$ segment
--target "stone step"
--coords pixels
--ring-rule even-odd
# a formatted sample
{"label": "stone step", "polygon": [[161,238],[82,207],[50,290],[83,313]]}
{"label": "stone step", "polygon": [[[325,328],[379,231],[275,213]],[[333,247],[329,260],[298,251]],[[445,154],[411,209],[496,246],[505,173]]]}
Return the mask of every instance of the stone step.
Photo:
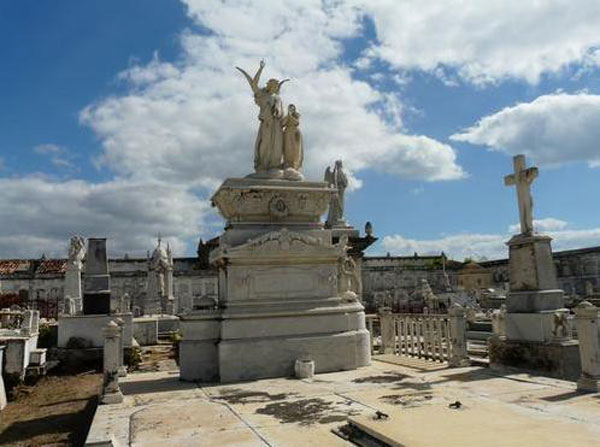
{"label": "stone step", "polygon": [[488,339],[489,337],[493,335],[493,333],[488,331],[478,331],[470,330],[468,331],[467,332],[467,340],[479,340],[484,341]]}

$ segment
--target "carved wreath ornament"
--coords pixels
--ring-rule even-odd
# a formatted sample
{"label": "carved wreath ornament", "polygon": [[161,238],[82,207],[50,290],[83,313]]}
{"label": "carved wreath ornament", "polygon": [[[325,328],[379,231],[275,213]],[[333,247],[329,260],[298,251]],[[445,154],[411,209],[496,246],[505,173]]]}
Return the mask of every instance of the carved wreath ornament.
{"label": "carved wreath ornament", "polygon": [[285,217],[289,214],[289,210],[288,206],[281,196],[274,196],[269,202],[268,207],[269,213],[273,218],[280,219]]}

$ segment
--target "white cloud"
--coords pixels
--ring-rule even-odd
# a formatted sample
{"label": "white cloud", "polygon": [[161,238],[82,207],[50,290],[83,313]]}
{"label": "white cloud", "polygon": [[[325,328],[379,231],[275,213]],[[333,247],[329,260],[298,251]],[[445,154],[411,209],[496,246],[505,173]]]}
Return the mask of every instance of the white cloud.
{"label": "white cloud", "polygon": [[176,254],[184,255],[188,239],[197,237],[208,213],[208,203],[199,200],[182,187],[162,184],[152,181],[118,180],[95,184],[77,180],[59,182],[34,176],[15,179],[0,179],[0,220],[4,224],[0,241],[0,251],[6,256],[40,256],[43,251],[50,256],[65,256],[69,237],[74,234],[95,237],[108,237],[109,250],[115,254],[127,252],[142,255],[155,244],[154,240],[159,232],[171,243]]}
{"label": "white cloud", "polygon": [[[534,231],[539,232],[545,232],[550,231],[561,230],[567,228],[568,222],[559,219],[551,218],[547,218],[545,219],[539,219],[541,220],[534,219],[533,223]],[[520,231],[520,223],[517,223],[509,226],[509,233],[516,233]]]}
{"label": "white cloud", "polygon": [[402,104],[398,97],[378,90],[368,83],[354,79],[351,75],[353,68],[341,61],[343,47],[340,40],[361,33],[360,11],[347,3],[310,1],[285,4],[281,2],[249,1],[222,2],[188,0],[188,14],[211,33],[202,34],[184,33],[181,38],[183,56],[177,63],[161,62],[156,54],[149,64],[133,66],[118,76],[130,84],[130,94],[102,99],[81,112],[81,121],[92,128],[102,140],[103,152],[99,161],[124,176],[214,187],[225,177],[246,175],[252,171],[252,153],[257,126],[256,111],[248,84],[234,68],[237,64],[253,72],[261,58],[268,57],[264,77],[291,77],[292,81],[284,86],[282,95],[285,102],[296,104],[300,113],[306,153],[306,171],[309,178],[320,178],[326,166],[341,157],[349,169],[357,175],[369,168],[406,178],[429,180],[449,180],[463,177],[464,173],[457,163],[455,151],[448,145],[427,137],[400,133]]}
{"label": "white cloud", "polygon": [[34,152],[38,154],[45,155],[61,154],[65,152],[65,148],[55,144],[41,144],[35,147],[34,148]]}
{"label": "white cloud", "polygon": [[542,1],[526,0],[429,0],[377,1],[359,0],[363,10],[373,21],[379,42],[369,49],[368,55],[375,55],[397,68],[425,70],[438,75],[445,81],[453,82],[447,75],[446,68],[454,69],[463,80],[476,83],[496,82],[509,78],[524,80],[535,84],[543,73],[559,73],[571,64],[599,66],[597,48],[600,44],[600,34],[597,27],[600,22],[600,3],[596,0],[580,0],[575,3],[565,0],[546,0]]}
{"label": "white cloud", "polygon": [[[516,225],[510,227],[510,233],[502,234],[471,234],[467,233],[451,235],[433,239],[412,239],[397,235],[385,236],[382,241],[382,249],[396,255],[411,255],[416,252],[421,255],[431,255],[445,252],[451,259],[462,260],[466,258],[479,259],[502,259],[508,257],[508,249],[506,243],[520,226]],[[534,222],[538,231],[553,238],[553,250],[558,251],[600,245],[600,228],[582,229],[567,229],[567,222],[553,218],[546,218]]]}
{"label": "white cloud", "polygon": [[472,127],[451,136],[451,140],[468,142],[472,144],[485,145],[492,149],[514,155],[521,153],[533,157],[535,161],[543,165],[556,165],[567,162],[585,161],[591,166],[600,166],[600,96],[584,93],[574,94],[558,93],[540,96],[530,103],[521,103],[485,117]]}
{"label": "white cloud", "polygon": [[504,235],[486,234],[458,234],[442,237],[444,238],[422,240],[406,238],[400,235],[395,235],[385,236],[382,241],[382,248],[387,251],[395,255],[411,255],[416,252],[421,255],[439,255],[442,251],[452,259],[461,260],[468,258],[500,258],[506,256],[504,242],[510,238]]}
{"label": "white cloud", "polygon": [[70,171],[79,171],[73,160],[73,156],[68,149],[62,146],[50,143],[46,144],[41,144],[34,147],[33,150],[36,154],[49,157],[52,164],[59,169],[64,169]]}

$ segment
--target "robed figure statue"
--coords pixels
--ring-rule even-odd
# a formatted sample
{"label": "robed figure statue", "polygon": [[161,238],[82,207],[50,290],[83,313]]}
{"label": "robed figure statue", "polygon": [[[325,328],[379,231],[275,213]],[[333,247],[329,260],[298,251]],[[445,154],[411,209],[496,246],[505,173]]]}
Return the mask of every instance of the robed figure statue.
{"label": "robed figure statue", "polygon": [[302,134],[299,129],[300,120],[300,116],[294,104],[288,105],[288,112],[282,122],[284,129],[283,159],[284,175],[287,179],[294,180],[303,180],[303,176],[301,172],[304,157],[303,142]]}
{"label": "robed figure statue", "polygon": [[348,185],[348,179],[343,169],[342,160],[337,160],[332,171],[330,167],[327,167],[324,178],[324,180],[331,188],[335,188],[336,192],[332,194],[331,199],[328,216],[326,222],[326,226],[330,228],[337,226],[346,226],[346,223],[344,213],[344,201],[345,191]]}
{"label": "robed figure statue", "polygon": [[269,79],[264,87],[260,89],[258,85],[265,62],[261,61],[260,66],[253,78],[243,69],[236,67],[246,78],[254,94],[254,99],[259,108],[259,117],[260,124],[255,144],[254,157],[254,167],[257,174],[262,175],[282,176],[283,134],[282,122],[283,116],[283,108],[281,99],[279,94],[281,85],[288,80],[279,81],[275,79]]}

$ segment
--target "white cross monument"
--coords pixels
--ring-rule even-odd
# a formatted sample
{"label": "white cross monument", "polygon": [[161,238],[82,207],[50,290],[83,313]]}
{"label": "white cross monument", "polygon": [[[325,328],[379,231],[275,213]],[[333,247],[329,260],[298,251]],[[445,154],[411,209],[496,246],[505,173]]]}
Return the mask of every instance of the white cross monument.
{"label": "white cross monument", "polygon": [[533,233],[533,201],[530,190],[532,182],[538,177],[539,172],[537,167],[526,168],[525,155],[518,155],[513,158],[514,168],[514,173],[509,175],[505,176],[504,181],[506,186],[516,185],[519,208],[521,232],[528,235]]}

